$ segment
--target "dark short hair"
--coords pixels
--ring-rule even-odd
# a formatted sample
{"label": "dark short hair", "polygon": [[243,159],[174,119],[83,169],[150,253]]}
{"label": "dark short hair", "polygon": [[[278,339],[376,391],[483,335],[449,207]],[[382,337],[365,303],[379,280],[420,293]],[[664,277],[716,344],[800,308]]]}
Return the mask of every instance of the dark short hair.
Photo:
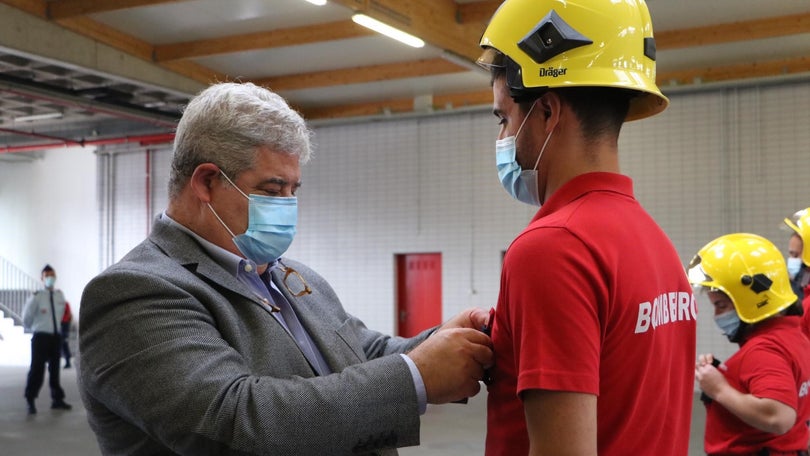
{"label": "dark short hair", "polygon": [[639,95],[638,91],[628,89],[601,87],[588,87],[568,87],[555,90],[570,106],[582,125],[583,133],[588,140],[592,140],[604,135],[617,136],[628,114],[631,98]]}
{"label": "dark short hair", "polygon": [[54,272],[54,269],[48,264],[46,264],[42,270],[43,275],[46,272]]}
{"label": "dark short hair", "polygon": [[544,88],[523,88],[511,87],[509,81],[509,60],[505,55],[506,65],[492,66],[490,70],[492,83],[499,79],[503,79],[508,87],[510,95],[524,112],[529,109],[534,102],[544,94],[549,91],[556,93],[569,105],[581,123],[585,140],[593,140],[604,135],[618,136],[625,119],[629,110],[630,100],[641,93],[635,90],[610,87],[594,86],[581,86],[550,89]]}

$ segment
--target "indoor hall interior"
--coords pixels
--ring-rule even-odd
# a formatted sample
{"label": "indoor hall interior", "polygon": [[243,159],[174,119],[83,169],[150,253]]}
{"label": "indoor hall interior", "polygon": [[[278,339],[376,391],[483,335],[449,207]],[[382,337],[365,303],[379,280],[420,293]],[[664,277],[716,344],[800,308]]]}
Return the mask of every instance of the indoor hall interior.
{"label": "indoor hall interior", "polygon": [[[488,309],[497,303],[503,251],[535,215],[535,208],[513,201],[498,182],[494,147],[499,128],[493,114],[489,74],[473,63],[481,51],[477,41],[498,0],[330,0],[320,7],[303,0],[124,0],[0,0],[0,233],[0,303],[8,302],[6,292],[37,289],[43,264],[50,263],[60,272],[58,284],[77,313],[84,286],[146,237],[156,216],[166,208],[173,130],[184,104],[211,81],[251,81],[274,88],[302,113],[313,129],[314,158],[302,168],[304,184],[300,191],[300,230],[286,255],[304,263],[329,280],[347,310],[377,331],[400,332],[397,263],[405,255],[438,255],[440,280],[433,324],[471,306]],[[741,231],[761,234],[786,251],[788,235],[781,220],[810,203],[810,29],[810,2],[791,0],[648,0],[657,42],[658,83],[671,104],[661,115],[623,125],[619,147],[621,171],[632,178],[635,196],[671,239],[684,266],[710,238]],[[78,395],[74,369],[62,371],[71,412],[49,410],[46,385],[41,389],[38,415],[27,417],[23,393],[27,364],[0,364],[0,455],[99,455]],[[422,421],[422,447],[402,449],[400,455],[458,455],[483,454],[485,401],[483,393],[464,405],[430,406]],[[353,23],[352,16],[362,14],[409,22],[426,46],[412,49]],[[701,295],[697,323],[697,351],[726,359],[737,349],[720,334],[711,316],[711,304]],[[702,454],[703,408],[695,388],[690,455]],[[0,326],[0,357],[28,346],[9,348],[7,326]],[[6,269],[24,278],[4,281]],[[651,406],[651,420],[661,418]]]}

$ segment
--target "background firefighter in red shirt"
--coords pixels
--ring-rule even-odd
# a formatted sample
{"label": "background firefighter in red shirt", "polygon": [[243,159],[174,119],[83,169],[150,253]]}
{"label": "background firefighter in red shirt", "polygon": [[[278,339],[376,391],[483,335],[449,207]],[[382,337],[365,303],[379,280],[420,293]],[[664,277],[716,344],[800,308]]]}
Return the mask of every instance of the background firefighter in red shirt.
{"label": "background firefighter in red shirt", "polygon": [[724,363],[717,363],[711,354],[699,355],[695,370],[700,387],[708,398],[704,448],[708,455],[783,454],[806,455],[809,434],[807,424],[810,413],[808,390],[810,386],[810,342],[800,329],[801,306],[791,288],[784,257],[771,242],[757,235],[739,233],[722,236],[710,242],[699,251],[690,264],[688,275],[691,282],[706,291],[713,306],[715,321],[730,341],[740,345],[740,349]]}
{"label": "background firefighter in red shirt", "polygon": [[797,294],[802,301],[802,306],[804,310],[804,315],[802,321],[802,330],[810,338],[810,207],[795,212],[791,217],[783,219],[785,224],[792,232],[788,243],[788,253],[787,266],[793,291]]}

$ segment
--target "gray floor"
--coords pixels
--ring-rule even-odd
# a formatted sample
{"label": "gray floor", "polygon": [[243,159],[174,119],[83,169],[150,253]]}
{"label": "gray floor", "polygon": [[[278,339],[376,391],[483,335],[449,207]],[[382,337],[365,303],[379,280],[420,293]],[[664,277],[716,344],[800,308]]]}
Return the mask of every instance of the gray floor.
{"label": "gray floor", "polygon": [[[454,404],[437,406],[429,406],[426,414],[422,419],[421,438],[422,444],[418,447],[401,449],[400,454],[404,456],[428,455],[433,456],[458,456],[481,455],[484,450],[486,402],[486,394],[484,389],[479,395],[471,399],[467,405],[458,405]],[[706,455],[703,451],[703,431],[705,424],[705,408],[696,394],[693,407],[692,429],[691,433],[689,455],[693,456]],[[652,415],[650,419],[662,419],[663,417]]]}
{"label": "gray floor", "polygon": [[47,373],[45,383],[36,402],[38,413],[32,416],[27,415],[27,408],[23,394],[28,368],[23,366],[0,366],[0,454],[11,456],[21,455],[32,456],[55,454],[66,456],[95,456],[101,454],[86,419],[86,414],[79,398],[75,368],[63,369],[61,375],[61,383],[66,395],[65,401],[73,405],[73,411],[51,410],[50,392],[47,385]]}
{"label": "gray floor", "polygon": [[[0,366],[0,454],[5,456],[58,454],[62,456],[93,456],[100,455],[95,439],[86,422],[86,415],[78,395],[75,369],[62,370],[62,385],[66,393],[66,400],[75,407],[70,411],[55,411],[50,409],[49,391],[46,383],[37,402],[39,413],[28,417],[23,394],[28,367],[18,366]],[[420,455],[465,456],[482,454],[485,434],[485,419],[486,397],[483,391],[466,405],[454,404],[430,406],[422,421],[422,446],[402,449],[399,453],[404,456]],[[696,400],[694,409],[693,432],[690,455],[702,455],[702,431],[705,418],[702,404]],[[662,419],[656,416],[651,418]]]}

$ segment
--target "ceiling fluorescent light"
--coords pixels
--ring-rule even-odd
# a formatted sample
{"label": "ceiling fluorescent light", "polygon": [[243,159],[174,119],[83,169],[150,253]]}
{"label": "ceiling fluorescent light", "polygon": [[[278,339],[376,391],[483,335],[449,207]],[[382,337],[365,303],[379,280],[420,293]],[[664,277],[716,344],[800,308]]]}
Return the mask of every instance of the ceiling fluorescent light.
{"label": "ceiling fluorescent light", "polygon": [[327,2],[327,0],[304,0],[312,4],[319,6],[324,6]]}
{"label": "ceiling fluorescent light", "polygon": [[352,15],[352,20],[356,23],[363,26],[413,47],[418,48],[424,47],[425,43],[419,38],[409,34],[363,14],[358,14]]}
{"label": "ceiling fluorescent light", "polygon": [[13,120],[16,122],[27,122],[44,120],[61,118],[63,114],[60,112],[50,112],[52,113],[47,113],[15,117]]}

